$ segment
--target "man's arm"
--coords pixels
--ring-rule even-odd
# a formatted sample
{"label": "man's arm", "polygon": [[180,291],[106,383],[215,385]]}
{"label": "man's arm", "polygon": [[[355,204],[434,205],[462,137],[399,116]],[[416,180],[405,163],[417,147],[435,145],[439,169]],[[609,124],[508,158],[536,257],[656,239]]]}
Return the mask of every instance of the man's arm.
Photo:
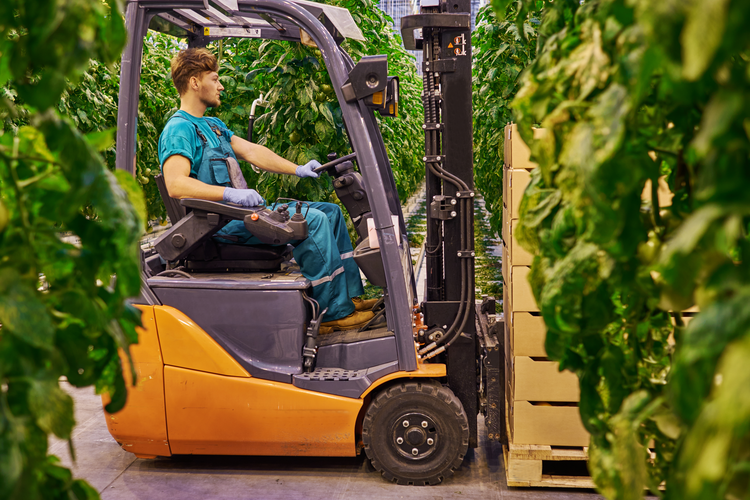
{"label": "man's arm", "polygon": [[166,186],[170,197],[178,199],[190,198],[194,198],[212,201],[222,201],[226,187],[206,184],[196,179],[190,177],[191,163],[186,157],[179,155],[172,155],[165,162],[163,166],[163,173]]}
{"label": "man's arm", "polygon": [[274,153],[266,147],[255,144],[243,139],[235,134],[231,139],[231,145],[236,156],[262,169],[270,172],[291,175],[295,175],[298,166]]}

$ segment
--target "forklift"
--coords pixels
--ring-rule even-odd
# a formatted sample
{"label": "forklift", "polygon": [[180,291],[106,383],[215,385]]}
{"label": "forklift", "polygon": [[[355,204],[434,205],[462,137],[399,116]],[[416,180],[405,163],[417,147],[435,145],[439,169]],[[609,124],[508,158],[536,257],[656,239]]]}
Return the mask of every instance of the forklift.
{"label": "forklift", "polygon": [[[401,19],[405,48],[423,51],[424,155],[428,204],[426,246],[426,297],[419,303],[404,218],[389,161],[375,115],[397,116],[399,101],[399,79],[388,75],[387,55],[367,56],[355,63],[340,44],[347,38],[365,40],[348,10],[304,0],[127,0],[125,21],[131,38],[122,57],[117,136],[117,168],[134,172],[135,130],[144,36],[151,29],[185,38],[189,47],[200,47],[229,36],[298,42],[307,37],[319,48],[341,109],[353,153],[339,157],[335,151],[318,170],[332,175],[334,188],[358,235],[353,258],[369,281],[384,290],[379,323],[354,330],[318,334],[323,313],[310,295],[312,286],[291,260],[290,242],[307,237],[304,203],[290,215],[287,205],[245,208],[227,203],[193,199],[172,200],[160,176],[156,178],[172,225],[142,252],[142,292],[133,302],[143,312],[138,344],[130,347],[138,380],[128,379],[128,401],[122,411],[106,415],[109,432],[124,449],[143,459],[191,454],[212,455],[355,456],[363,451],[387,480],[401,484],[430,485],[449,477],[461,464],[468,449],[477,447],[477,417],[482,412],[490,439],[505,441],[501,323],[495,320],[495,299],[475,300],[474,263],[470,0],[422,0],[421,12]],[[220,243],[212,236],[231,220],[241,220],[265,245],[247,246]]]}

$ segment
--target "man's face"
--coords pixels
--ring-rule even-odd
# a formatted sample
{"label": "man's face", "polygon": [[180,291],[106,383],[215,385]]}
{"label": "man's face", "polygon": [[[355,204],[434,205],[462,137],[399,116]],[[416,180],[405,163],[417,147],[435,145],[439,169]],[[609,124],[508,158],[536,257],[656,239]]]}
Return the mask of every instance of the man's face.
{"label": "man's face", "polygon": [[204,72],[198,82],[198,97],[205,106],[215,108],[220,105],[220,92],[225,89],[219,80],[218,72]]}

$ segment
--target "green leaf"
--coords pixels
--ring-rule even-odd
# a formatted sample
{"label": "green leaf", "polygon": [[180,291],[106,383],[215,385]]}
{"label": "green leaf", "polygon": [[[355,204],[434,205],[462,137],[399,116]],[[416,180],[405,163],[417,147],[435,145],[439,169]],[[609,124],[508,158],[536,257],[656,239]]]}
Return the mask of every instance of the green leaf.
{"label": "green leaf", "polygon": [[71,492],[76,500],[99,500],[100,496],[96,489],[95,489],[85,481],[81,480],[74,480],[71,485]]}
{"label": "green leaf", "polygon": [[330,125],[335,127],[335,123],[330,109],[328,104],[326,103],[321,103],[318,108],[323,116],[324,116],[329,123]]}
{"label": "green leaf", "polygon": [[23,470],[23,457],[19,444],[11,439],[11,426],[6,421],[6,425],[0,426],[0,494],[7,498],[10,498],[10,493],[14,488]]}
{"label": "green leaf", "polygon": [[750,366],[747,361],[750,356],[750,336],[745,329],[745,334],[727,347],[716,370],[716,383],[712,390],[712,397],[702,409],[697,420],[686,437],[676,467],[678,476],[681,480],[675,484],[675,498],[683,498],[687,500],[697,500],[705,498],[715,498],[717,491],[728,490],[725,498],[740,498],[747,493],[747,485],[750,478],[750,469],[742,466],[742,460],[746,465],[747,438],[750,427],[750,400],[747,396],[747,389],[750,385]]}
{"label": "green leaf", "polygon": [[717,138],[723,136],[729,129],[737,117],[743,117],[743,95],[739,92],[718,92],[709,102],[704,111],[698,134],[696,135],[691,144],[695,151],[698,157],[705,157],[709,152],[711,148],[716,146],[712,142]]}
{"label": "green leaf", "polygon": [[47,433],[51,433],[62,439],[69,439],[75,422],[73,414],[73,399],[57,385],[57,381],[47,381],[31,380],[28,396],[29,408],[35,414],[37,424]]}
{"label": "green leaf", "polygon": [[328,132],[329,128],[323,122],[319,121],[315,123],[315,131],[318,138],[322,140],[325,139],[328,134]]}
{"label": "green leaf", "polygon": [[54,337],[54,328],[46,308],[35,289],[13,269],[0,269],[0,322],[3,326],[3,330],[17,337],[22,341],[41,348],[51,348]]}
{"label": "green leaf", "polygon": [[582,27],[583,32],[590,31],[590,36],[571,53],[565,67],[566,75],[573,77],[575,82],[579,89],[578,94],[578,99],[584,99],[598,87],[603,85],[609,77],[609,58],[602,48],[602,35],[600,25],[595,20],[588,20]]}
{"label": "green leaf", "polygon": [[680,420],[672,412],[664,411],[664,412],[653,415],[651,418],[656,424],[660,431],[670,438],[675,440],[679,438],[683,430]]}
{"label": "green leaf", "polygon": [[113,146],[115,142],[115,135],[116,129],[112,128],[107,130],[95,132],[91,132],[85,135],[86,141],[96,150],[101,152]]}
{"label": "green leaf", "polygon": [[141,225],[145,225],[145,223],[148,218],[146,204],[143,191],[133,176],[129,173],[123,170],[116,170],[114,173],[120,187],[123,189],[136,212],[140,221]]}
{"label": "green leaf", "polygon": [[699,79],[711,63],[715,54],[721,43],[724,33],[729,4],[729,0],[693,0],[687,4],[686,11],[687,18],[680,39],[682,46],[683,74],[686,79],[693,81]]}

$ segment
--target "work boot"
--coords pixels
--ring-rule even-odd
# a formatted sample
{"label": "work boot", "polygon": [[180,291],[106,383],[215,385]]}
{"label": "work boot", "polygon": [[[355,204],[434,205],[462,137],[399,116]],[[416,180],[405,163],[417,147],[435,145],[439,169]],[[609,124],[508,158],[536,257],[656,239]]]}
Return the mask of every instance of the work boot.
{"label": "work boot", "polygon": [[331,328],[334,330],[348,330],[362,327],[374,317],[374,313],[371,311],[356,311],[347,316],[339,319],[322,323],[321,324],[320,330]]}
{"label": "work boot", "polygon": [[355,297],[351,299],[355,306],[355,311],[370,311],[380,299],[363,299],[360,297]]}

